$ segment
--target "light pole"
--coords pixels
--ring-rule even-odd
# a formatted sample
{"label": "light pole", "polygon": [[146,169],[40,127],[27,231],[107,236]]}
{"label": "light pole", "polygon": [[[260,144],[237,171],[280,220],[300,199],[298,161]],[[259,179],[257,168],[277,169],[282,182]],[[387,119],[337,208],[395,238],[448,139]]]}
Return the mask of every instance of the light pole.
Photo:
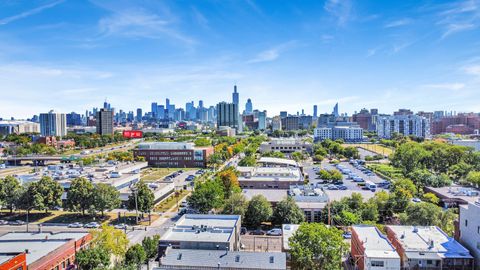
{"label": "light pole", "polygon": [[134,194],[135,202],[136,218],[136,224],[138,224],[138,200],[137,198],[138,194],[138,190],[135,186],[131,187],[131,189]]}

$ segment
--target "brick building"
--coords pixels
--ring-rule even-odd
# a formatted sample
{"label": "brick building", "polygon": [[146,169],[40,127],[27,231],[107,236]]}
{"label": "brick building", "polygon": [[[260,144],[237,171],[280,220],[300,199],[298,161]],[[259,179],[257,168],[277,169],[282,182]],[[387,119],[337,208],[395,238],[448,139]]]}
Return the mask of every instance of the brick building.
{"label": "brick building", "polygon": [[150,166],[159,167],[186,168],[193,168],[198,167],[205,168],[207,165],[208,158],[214,151],[213,147],[195,147],[193,143],[165,142],[153,142],[149,143],[143,143],[139,144],[137,149],[134,150],[134,157],[143,156]]}

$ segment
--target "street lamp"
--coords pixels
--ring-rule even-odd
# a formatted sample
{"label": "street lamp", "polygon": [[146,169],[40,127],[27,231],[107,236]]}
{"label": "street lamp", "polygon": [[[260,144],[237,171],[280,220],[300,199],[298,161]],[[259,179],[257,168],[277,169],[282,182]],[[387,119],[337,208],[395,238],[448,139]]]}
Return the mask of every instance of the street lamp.
{"label": "street lamp", "polygon": [[135,202],[136,218],[136,224],[138,224],[138,198],[137,200],[138,194],[138,189],[134,186],[133,186],[130,188],[131,190],[134,194]]}

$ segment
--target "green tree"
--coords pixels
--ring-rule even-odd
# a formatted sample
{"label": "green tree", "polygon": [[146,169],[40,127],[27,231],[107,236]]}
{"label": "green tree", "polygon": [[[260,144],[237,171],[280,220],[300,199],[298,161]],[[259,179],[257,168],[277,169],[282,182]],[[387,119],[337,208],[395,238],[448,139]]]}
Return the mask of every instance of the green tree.
{"label": "green tree", "polygon": [[6,176],[5,178],[1,179],[0,180],[0,203],[2,203],[6,208],[10,210],[10,213],[12,213],[18,200],[20,195],[21,187],[20,183],[15,177],[11,176]]}
{"label": "green tree", "polygon": [[408,207],[406,208],[405,213],[406,217],[405,224],[411,225],[428,226],[434,226],[440,223],[439,217],[441,216],[442,212],[441,208],[433,204],[425,202],[421,202],[419,203],[410,203]]}
{"label": "green tree", "polygon": [[430,193],[425,193],[423,196],[423,200],[430,203],[437,205],[439,204],[440,200],[435,194],[428,192]]}
{"label": "green tree", "polygon": [[146,237],[142,240],[142,244],[143,248],[145,251],[147,259],[153,259],[157,257],[158,245],[160,238],[160,236],[159,235],[155,235],[152,237]]}
{"label": "green tree", "polygon": [[104,216],[104,211],[109,210],[110,211],[120,206],[121,203],[119,191],[114,187],[103,183],[99,183],[94,187],[93,196],[93,203],[95,210],[100,211],[102,216]]}
{"label": "green tree", "polygon": [[125,255],[125,261],[127,265],[135,265],[137,266],[145,262],[147,258],[147,256],[144,249],[142,245],[138,244],[135,244],[128,249]]}
{"label": "green tree", "polygon": [[301,152],[294,152],[294,154],[293,152],[291,156],[292,158],[292,159],[298,162],[305,160],[305,155]]}
{"label": "green tree", "polygon": [[421,169],[425,167],[424,160],[430,155],[419,143],[415,142],[408,142],[403,144],[402,144],[397,148],[392,157],[392,164],[397,167],[401,169],[406,176],[408,173],[417,169]]}
{"label": "green tree", "polygon": [[149,213],[153,209],[155,196],[146,183],[142,180],[141,180],[135,184],[134,189],[130,195],[128,199],[128,210],[134,210],[138,208],[138,210],[144,213]]}
{"label": "green tree", "polygon": [[100,230],[94,230],[90,233],[92,233],[92,242],[93,246],[101,248],[105,250],[110,254],[120,257],[123,257],[126,253],[129,241],[125,233],[121,230],[116,230],[113,226],[109,226],[103,223]]}
{"label": "green tree", "polygon": [[104,249],[100,247],[92,247],[88,248],[84,248],[77,253],[75,257],[75,261],[78,266],[80,270],[92,270],[102,268],[102,267],[107,268],[110,263],[110,254]]}
{"label": "green tree", "polygon": [[373,198],[371,198],[364,204],[361,210],[361,219],[364,221],[371,221],[375,223],[377,223],[379,218],[379,214],[377,201]]}
{"label": "green tree", "polygon": [[271,205],[263,195],[254,195],[249,202],[245,216],[245,223],[252,227],[257,227],[261,225],[261,223],[269,220],[273,213]]}
{"label": "green tree", "polygon": [[224,214],[237,215],[241,215],[242,219],[243,220],[244,220],[246,211],[248,206],[248,202],[244,195],[241,193],[234,193],[227,199],[225,201],[222,212]]}
{"label": "green tree", "polygon": [[212,141],[211,140],[207,138],[202,137],[197,139],[194,142],[195,146],[200,147],[205,147],[210,146],[212,145]]}
{"label": "green tree", "polygon": [[43,198],[39,191],[39,187],[38,182],[32,182],[25,185],[21,188],[20,194],[17,205],[20,209],[23,209],[27,211],[27,213],[31,213],[29,212],[34,209],[39,210],[43,210],[45,207]]}
{"label": "green tree", "polygon": [[287,198],[277,203],[273,211],[272,220],[273,223],[278,225],[285,224],[299,224],[305,220],[304,212],[300,209],[292,197],[287,197]]}
{"label": "green tree", "polygon": [[466,178],[466,181],[470,183],[472,185],[477,187],[480,186],[480,171],[472,171],[470,172],[469,172]]}
{"label": "green tree", "polygon": [[241,191],[239,185],[237,173],[238,173],[233,167],[229,167],[217,173],[217,177],[216,178],[223,186],[224,194],[224,198],[226,199],[230,197],[233,193]]}
{"label": "green tree", "polygon": [[342,257],[348,250],[348,244],[345,243],[342,236],[342,231],[337,229],[334,227],[327,227],[326,225],[319,223],[302,223],[299,228],[289,240],[290,252],[292,256],[292,263],[293,269],[304,270],[316,269],[319,270],[339,270],[343,269],[342,264]]}
{"label": "green tree", "polygon": [[87,209],[88,210],[94,206],[93,195],[94,187],[92,183],[88,180],[84,178],[77,178],[72,181],[69,189],[67,193],[67,199],[66,204],[67,208],[71,211],[81,211],[84,216]]}
{"label": "green tree", "polygon": [[61,206],[62,202],[61,197],[64,191],[61,185],[47,176],[43,176],[37,183],[37,191],[40,195],[42,199],[42,205],[45,211],[48,212],[48,210],[54,209],[56,207]]}
{"label": "green tree", "polygon": [[210,180],[204,181],[206,182],[196,184],[195,189],[192,193],[187,199],[188,202],[191,207],[201,213],[207,213],[211,210],[215,208],[219,208],[223,205],[224,201],[224,192],[223,187],[218,181]]}

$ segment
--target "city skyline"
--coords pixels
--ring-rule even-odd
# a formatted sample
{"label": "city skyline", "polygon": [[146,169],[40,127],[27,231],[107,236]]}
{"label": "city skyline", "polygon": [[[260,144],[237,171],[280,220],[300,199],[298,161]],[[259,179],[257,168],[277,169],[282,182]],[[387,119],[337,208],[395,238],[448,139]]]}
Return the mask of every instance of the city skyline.
{"label": "city skyline", "polygon": [[33,114],[50,111],[83,113],[86,108],[99,107],[105,96],[115,108],[131,111],[141,108],[146,113],[152,101],[162,103],[166,98],[183,107],[186,102],[203,100],[205,104],[213,106],[222,101],[230,102],[233,85],[237,84],[242,110],[248,98],[252,99],[254,109],[267,110],[270,117],[282,111],[293,113],[303,110],[312,115],[313,105],[318,105],[318,113],[330,112],[335,103],[340,103],[340,113],[358,111],[363,108],[378,108],[380,112],[390,113],[401,108],[428,111],[442,110],[459,112],[480,111],[477,94],[480,81],[480,63],[478,51],[479,0],[453,2],[405,1],[397,3],[360,2],[327,0],[319,1],[286,2],[282,5],[256,1],[220,2],[210,1],[188,4],[171,1],[132,2],[94,1],[87,2],[59,1],[4,2],[0,4],[0,70],[2,102],[0,117],[30,118]]}

